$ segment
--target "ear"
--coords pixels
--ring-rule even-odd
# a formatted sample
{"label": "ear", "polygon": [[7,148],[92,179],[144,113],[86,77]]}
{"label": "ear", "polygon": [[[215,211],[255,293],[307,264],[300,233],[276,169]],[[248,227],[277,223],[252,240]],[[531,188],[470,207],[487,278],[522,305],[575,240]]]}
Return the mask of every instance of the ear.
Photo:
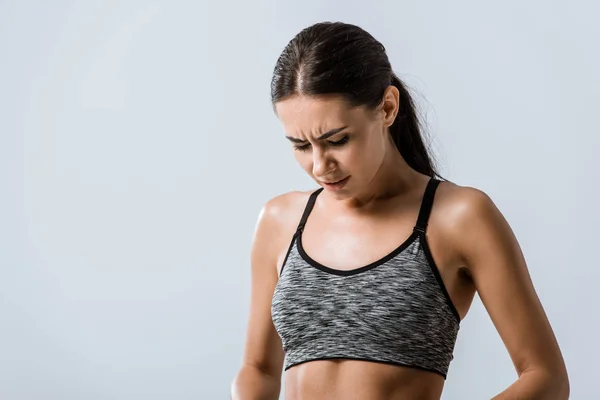
{"label": "ear", "polygon": [[384,93],[381,105],[381,109],[383,113],[383,119],[384,127],[388,127],[393,124],[399,111],[399,91],[395,86],[391,85],[386,88]]}

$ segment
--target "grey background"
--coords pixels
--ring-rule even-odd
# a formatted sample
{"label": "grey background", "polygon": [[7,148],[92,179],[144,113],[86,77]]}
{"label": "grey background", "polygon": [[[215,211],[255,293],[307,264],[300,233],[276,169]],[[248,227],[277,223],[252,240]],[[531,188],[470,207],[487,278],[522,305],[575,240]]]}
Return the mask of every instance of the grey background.
{"label": "grey background", "polygon": [[[447,1],[294,1],[213,2],[175,1],[0,1],[0,351],[0,399],[227,399],[231,381],[240,365],[249,301],[249,253],[254,225],[262,204],[279,193],[316,187],[298,167],[269,104],[269,85],[273,65],[281,50],[301,28],[322,20],[339,20],[360,25],[385,44],[395,71],[412,87],[425,114],[443,175],[459,184],[480,188],[491,196],[511,224],[523,248],[533,280],[560,343],[570,374],[573,400],[597,398],[598,361],[598,242],[600,169],[595,158],[600,144],[597,119],[600,102],[598,2]],[[443,399],[482,399],[492,397],[517,379],[511,360],[478,298],[462,326]]]}

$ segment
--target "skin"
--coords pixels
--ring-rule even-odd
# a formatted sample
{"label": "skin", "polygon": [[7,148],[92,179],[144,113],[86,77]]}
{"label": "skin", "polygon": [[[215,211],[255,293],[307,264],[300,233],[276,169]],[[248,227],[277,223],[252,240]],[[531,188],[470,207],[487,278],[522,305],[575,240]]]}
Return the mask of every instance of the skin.
{"label": "skin", "polygon": [[[395,87],[389,86],[378,109],[351,108],[337,96],[318,97],[295,96],[276,104],[276,112],[293,146],[306,145],[304,151],[292,148],[299,165],[319,184],[351,176],[341,191],[324,190],[318,197],[302,236],[306,252],[320,263],[339,270],[355,269],[379,259],[394,249],[411,234],[429,177],[414,170],[407,165],[389,136],[389,129],[398,113],[399,93]],[[519,377],[517,381],[493,399],[567,399],[569,394],[568,376],[558,344],[533,285],[520,247],[509,225],[488,195],[475,188],[442,182],[437,190],[427,230],[427,240],[445,286],[461,318],[465,317],[477,292],[507,349]],[[311,191],[285,193],[268,201],[260,212],[255,231],[251,255],[252,272],[251,301],[242,366],[232,383],[232,399],[278,399],[284,355],[279,337],[273,326],[270,313],[271,300],[283,261]],[[340,359],[311,361],[290,368],[284,375],[286,400],[315,399],[440,399],[444,384],[444,377],[427,371],[373,362]],[[317,139],[324,133],[339,127],[348,127],[324,140]],[[347,137],[347,142],[339,146],[332,144]]]}

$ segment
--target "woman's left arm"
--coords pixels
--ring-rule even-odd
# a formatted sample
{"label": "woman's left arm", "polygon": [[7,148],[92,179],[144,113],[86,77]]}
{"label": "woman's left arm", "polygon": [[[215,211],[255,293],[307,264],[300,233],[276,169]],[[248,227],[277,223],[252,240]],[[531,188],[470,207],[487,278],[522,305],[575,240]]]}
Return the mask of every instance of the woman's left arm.
{"label": "woman's left arm", "polygon": [[473,280],[480,298],[509,353],[518,375],[518,380],[504,391],[492,399],[569,399],[569,380],[565,364],[555,336],[539,299],[535,291],[522,251],[512,230],[504,217],[487,194],[475,188],[463,187],[460,191],[459,211],[456,215],[454,228],[458,251]]}

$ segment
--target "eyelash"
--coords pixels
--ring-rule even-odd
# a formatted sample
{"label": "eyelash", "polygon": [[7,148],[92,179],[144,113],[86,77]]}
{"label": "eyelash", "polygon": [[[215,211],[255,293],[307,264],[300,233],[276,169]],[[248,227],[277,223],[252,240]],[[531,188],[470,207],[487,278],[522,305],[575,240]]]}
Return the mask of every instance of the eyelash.
{"label": "eyelash", "polygon": [[[349,139],[348,135],[343,137],[343,138],[335,142],[331,141],[327,142],[333,146],[341,146],[345,144]],[[294,145],[294,148],[299,151],[307,151],[310,144],[307,144],[303,145]]]}

